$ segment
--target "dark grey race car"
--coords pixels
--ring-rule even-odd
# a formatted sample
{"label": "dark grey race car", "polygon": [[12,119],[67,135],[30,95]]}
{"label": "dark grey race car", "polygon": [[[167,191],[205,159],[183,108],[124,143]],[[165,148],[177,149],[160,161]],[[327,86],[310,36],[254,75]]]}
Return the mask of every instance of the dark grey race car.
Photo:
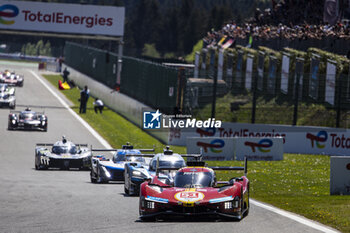
{"label": "dark grey race car", "polygon": [[37,112],[33,111],[29,108],[26,108],[25,111],[10,111],[8,122],[8,130],[14,130],[18,129],[27,130],[41,130],[46,132],[48,128],[48,119],[44,112]]}
{"label": "dark grey race car", "polygon": [[66,169],[75,168],[79,169],[88,170],[91,168],[91,158],[92,154],[87,144],[75,144],[71,141],[67,141],[64,136],[63,139],[53,144],[45,143],[40,143],[36,144],[35,153],[35,170],[42,170],[50,168],[57,168]]}

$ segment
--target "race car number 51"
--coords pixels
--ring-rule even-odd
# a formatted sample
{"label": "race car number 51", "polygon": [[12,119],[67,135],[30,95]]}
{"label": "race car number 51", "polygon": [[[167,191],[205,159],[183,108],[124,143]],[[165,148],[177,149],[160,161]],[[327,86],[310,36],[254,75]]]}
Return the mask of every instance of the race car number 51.
{"label": "race car number 51", "polygon": [[192,191],[182,191],[184,192],[180,192],[176,193],[174,197],[178,200],[182,202],[194,202],[202,200],[204,198],[204,194],[202,192]]}

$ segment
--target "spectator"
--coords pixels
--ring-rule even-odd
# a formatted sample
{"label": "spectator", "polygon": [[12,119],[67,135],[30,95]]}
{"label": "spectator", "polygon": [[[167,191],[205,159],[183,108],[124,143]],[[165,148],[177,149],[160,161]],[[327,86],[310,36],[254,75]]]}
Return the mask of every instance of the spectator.
{"label": "spectator", "polygon": [[100,99],[96,98],[94,102],[93,102],[95,113],[98,113],[98,109],[101,115],[102,113],[102,111],[104,107],[104,103]]}
{"label": "spectator", "polygon": [[63,72],[63,82],[68,82],[68,76],[70,73],[67,69],[67,68],[66,66]]}
{"label": "spectator", "polygon": [[79,98],[80,103],[80,107],[79,111],[80,115],[82,113],[86,113],[86,108],[89,96],[89,90],[87,86],[86,86],[83,88],[85,89],[80,92],[80,100]]}

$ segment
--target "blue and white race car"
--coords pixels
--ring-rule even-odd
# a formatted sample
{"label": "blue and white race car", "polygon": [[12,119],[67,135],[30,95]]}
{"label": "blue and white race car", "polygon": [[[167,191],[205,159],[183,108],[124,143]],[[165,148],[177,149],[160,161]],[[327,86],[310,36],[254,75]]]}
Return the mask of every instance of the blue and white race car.
{"label": "blue and white race car", "polygon": [[[186,154],[180,155],[182,154],[175,153],[167,147],[163,152],[155,155],[148,164],[143,163],[139,162],[130,162],[125,164],[125,171],[124,178],[125,176],[124,189],[126,194],[131,195],[139,195],[140,188],[140,184],[147,180],[151,180],[157,175],[158,179],[164,183],[170,185],[173,183],[173,178],[176,173],[176,170],[186,166],[186,161],[185,163],[184,157],[198,157],[199,155]],[[158,172],[161,170],[163,172]]]}
{"label": "blue and white race car", "polygon": [[151,152],[155,149],[134,149],[132,145],[127,144],[122,146],[122,149],[92,149],[93,152],[102,152],[115,151],[112,159],[108,159],[104,156],[100,155],[92,157],[91,164],[91,169],[90,178],[92,183],[107,183],[110,181],[124,181],[124,173],[125,163],[131,162],[148,163],[144,157],[148,156],[153,157],[153,154],[147,155],[140,153],[143,152]]}

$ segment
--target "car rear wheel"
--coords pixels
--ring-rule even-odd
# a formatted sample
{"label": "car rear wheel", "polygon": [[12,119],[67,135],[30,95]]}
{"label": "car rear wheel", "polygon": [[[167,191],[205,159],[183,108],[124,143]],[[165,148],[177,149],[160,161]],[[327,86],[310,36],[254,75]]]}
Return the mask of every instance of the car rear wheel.
{"label": "car rear wheel", "polygon": [[245,210],[244,217],[248,215],[249,213],[249,209],[250,205],[249,200],[249,184],[248,182],[247,194],[248,198],[247,196],[247,202],[244,203]]}
{"label": "car rear wheel", "polygon": [[129,195],[129,190],[125,187],[127,186],[124,186],[124,190],[125,194]]}

